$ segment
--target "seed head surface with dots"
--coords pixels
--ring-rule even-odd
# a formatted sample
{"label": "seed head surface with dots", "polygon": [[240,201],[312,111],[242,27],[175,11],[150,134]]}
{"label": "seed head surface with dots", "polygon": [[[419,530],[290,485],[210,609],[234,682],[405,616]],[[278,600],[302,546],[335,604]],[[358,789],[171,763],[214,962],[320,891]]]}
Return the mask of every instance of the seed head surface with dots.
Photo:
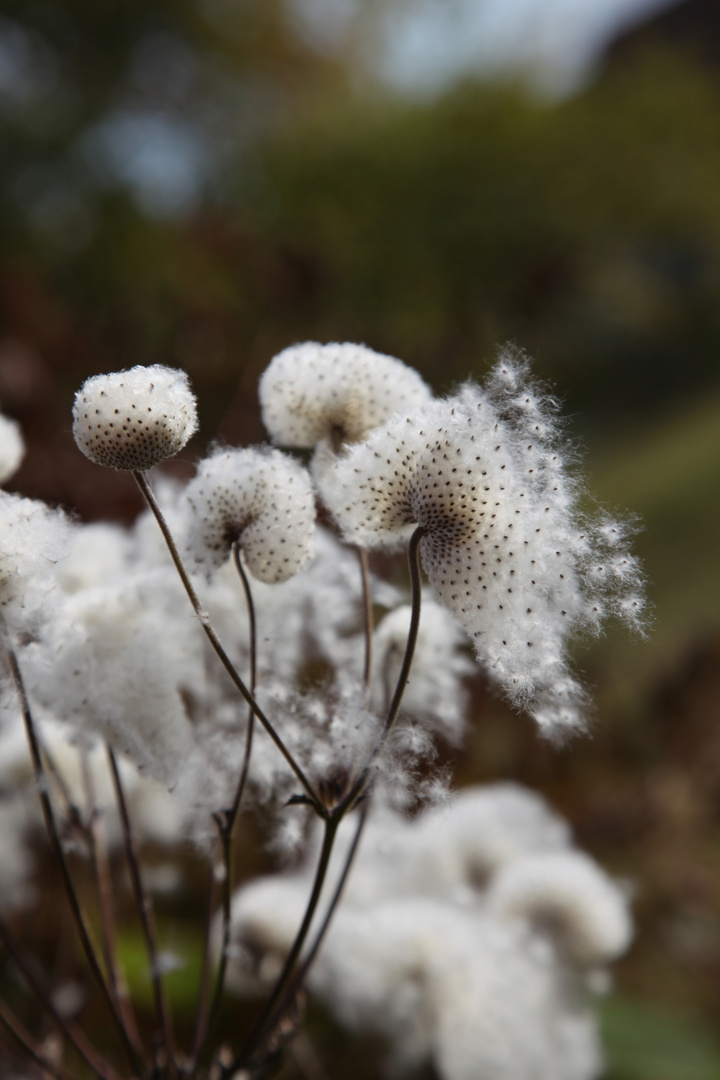
{"label": "seed head surface with dots", "polygon": [[569,452],[559,435],[556,404],[531,377],[526,359],[507,349],[483,387],[469,383],[453,396],[397,417],[339,458],[322,482],[323,495],[348,540],[371,548],[399,543],[421,525],[426,531],[420,547],[423,565],[434,591],[471,636],[478,658],[515,704],[528,710],[550,733],[583,724],[585,694],[568,666],[567,642],[574,633],[598,630],[606,616],[613,614],[633,623],[642,609],[639,564],[626,550],[627,528],[603,516],[589,521],[579,510],[579,486],[565,468]]}
{"label": "seed head surface with dots", "polygon": [[137,366],[128,370],[89,378],[76,394],[73,411],[73,435],[80,450],[93,462],[120,470],[144,471],[183,448],[197,429],[196,403],[186,373],[159,365]]}
{"label": "seed head surface with dots", "polygon": [[430,400],[430,390],[417,372],[400,361],[358,344],[305,342],[288,348],[275,356],[261,378],[259,392],[264,424],[276,444],[291,447],[312,447],[325,438],[339,444],[356,442],[374,427],[385,422],[394,412],[413,408]]}
{"label": "seed head surface with dots", "polygon": [[315,498],[308,471],[283,452],[265,447],[252,447],[244,449],[219,450],[199,464],[197,475],[187,487],[187,498],[193,510],[188,546],[195,561],[209,571],[218,568],[228,559],[233,542],[238,542],[248,568],[254,577],[269,584],[285,581],[305,567],[312,557],[315,526]]}

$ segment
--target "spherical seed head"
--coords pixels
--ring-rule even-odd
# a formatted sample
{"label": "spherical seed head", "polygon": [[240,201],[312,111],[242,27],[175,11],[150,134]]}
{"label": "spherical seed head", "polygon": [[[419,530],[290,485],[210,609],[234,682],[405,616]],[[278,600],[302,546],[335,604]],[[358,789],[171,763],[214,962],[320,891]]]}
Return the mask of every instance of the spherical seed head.
{"label": "spherical seed head", "polygon": [[396,411],[414,408],[430,400],[431,392],[418,373],[399,360],[376,352],[360,344],[306,342],[288,348],[275,356],[261,378],[259,385],[259,393],[264,423],[274,443],[290,447],[313,447],[326,438],[336,443],[351,443],[360,439],[371,429],[384,422]]}
{"label": "spherical seed head", "polygon": [[80,450],[93,462],[120,470],[144,471],[183,448],[197,429],[196,403],[185,372],[157,365],[90,377],[76,395],[73,412],[73,435]]}
{"label": "spherical seed head", "polygon": [[220,567],[229,557],[233,543],[237,542],[243,553],[247,567],[255,578],[269,584],[284,582],[306,566],[313,555],[315,524],[315,500],[310,477],[306,469],[281,451],[262,446],[241,449],[219,450],[199,464],[197,475],[187,488],[187,498],[194,512],[187,545],[196,562],[210,572]]}

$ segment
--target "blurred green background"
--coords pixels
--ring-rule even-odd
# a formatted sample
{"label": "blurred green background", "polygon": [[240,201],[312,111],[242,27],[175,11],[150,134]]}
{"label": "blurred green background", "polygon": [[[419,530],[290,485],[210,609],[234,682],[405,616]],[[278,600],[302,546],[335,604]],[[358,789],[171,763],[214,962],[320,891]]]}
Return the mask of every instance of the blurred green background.
{"label": "blurred green background", "polygon": [[[476,689],[477,721],[467,754],[455,767],[460,783],[515,777],[542,790],[574,823],[579,842],[636,889],[637,942],[619,968],[604,1017],[611,1080],[709,1080],[720,1077],[720,571],[717,553],[720,517],[720,31],[715,4],[693,0],[661,10],[611,43],[586,81],[565,94],[539,96],[522,78],[459,79],[424,93],[395,88],[369,72],[358,42],[378,13],[376,3],[361,4],[352,32],[331,43],[318,40],[281,0],[0,0],[0,403],[25,429],[30,448],[15,489],[78,509],[81,516],[129,519],[139,506],[123,477],[102,477],[77,453],[70,434],[71,395],[87,375],[142,363],[164,363],[189,370],[200,401],[202,433],[176,471],[190,476],[192,458],[216,436],[241,445],[261,439],[256,380],[276,350],[303,339],[360,341],[415,365],[439,393],[488,368],[498,344],[511,340],[527,350],[566,405],[570,435],[583,446],[591,493],[613,508],[628,508],[642,520],[636,547],[646,564],[655,621],[647,641],[612,633],[577,654],[595,693],[598,714],[592,735],[556,751],[480,686]],[[372,1075],[319,1015],[310,1026],[329,1075]]]}

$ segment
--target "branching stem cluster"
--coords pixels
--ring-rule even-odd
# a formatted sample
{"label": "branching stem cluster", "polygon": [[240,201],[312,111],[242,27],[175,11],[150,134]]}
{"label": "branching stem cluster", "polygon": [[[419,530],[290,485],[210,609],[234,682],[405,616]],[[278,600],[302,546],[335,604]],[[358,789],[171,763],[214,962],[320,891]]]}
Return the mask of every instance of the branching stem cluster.
{"label": "branching stem cluster", "polygon": [[[64,848],[50,793],[49,763],[42,747],[13,644],[6,627],[1,628],[8,663],[21,708],[43,818],[83,952],[123,1049],[129,1075],[137,1080],[198,1080],[209,1075],[225,1080],[245,1069],[251,1077],[280,1045],[283,1020],[296,1002],[337,908],[358,847],[370,807],[374,767],[395,724],[412,663],[420,617],[419,545],[425,530],[419,527],[410,541],[408,556],[412,591],[412,618],[403,662],[381,735],[370,755],[338,798],[329,799],[313,784],[257,701],[257,630],[252,594],[237,544],[233,544],[233,557],[245,597],[249,629],[249,679],[246,683],[224,649],[198,597],[174,539],[144,472],[134,471],[134,477],[159,526],[172,559],[203,632],[248,709],[244,750],[232,804],[214,814],[220,854],[220,885],[211,867],[204,960],[201,974],[195,1034],[191,1051],[183,1055],[178,1048],[162,976],[152,903],[143,884],[138,853],[117,758],[108,744],[107,755],[122,831],[127,866],[148,959],[157,1027],[151,1048],[144,1047],[117,961],[115,915],[107,859],[87,762],[85,767],[86,821],[74,806],[68,815],[82,831],[90,854],[100,912],[103,963],[91,938]],[[323,838],[311,890],[302,921],[271,992],[241,1046],[230,1059],[219,1060],[213,1042],[221,1009],[230,947],[234,834],[249,773],[256,720],[282,755],[303,791],[291,801],[305,803],[322,822]],[[53,1003],[51,990],[17,941],[10,927],[0,920],[0,942],[61,1036],[98,1080],[120,1080],[120,1075],[74,1023],[61,1015]],[[9,1007],[0,1006],[0,1024],[41,1075],[68,1080],[67,1070],[51,1060]],[[312,938],[338,831],[346,815],[359,806],[356,828],[335,887]],[[365,654],[362,691],[368,701],[372,663],[372,602],[367,554],[360,548]],[[213,984],[211,946],[213,909],[220,901],[221,953]]]}

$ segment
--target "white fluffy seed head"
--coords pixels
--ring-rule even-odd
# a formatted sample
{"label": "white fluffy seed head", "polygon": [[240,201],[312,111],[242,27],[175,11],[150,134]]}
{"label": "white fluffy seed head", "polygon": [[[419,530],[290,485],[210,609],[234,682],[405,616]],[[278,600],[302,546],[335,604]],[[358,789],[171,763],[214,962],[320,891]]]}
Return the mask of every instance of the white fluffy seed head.
{"label": "white fluffy seed head", "polygon": [[[363,1032],[374,1031],[389,1041],[393,1055],[384,1073],[402,1075],[429,1059],[442,1080],[593,1080],[601,1072],[596,1025],[582,991],[594,964],[610,959],[628,943],[629,923],[623,896],[590,859],[569,848],[569,829],[531,792],[508,785],[467,790],[443,809],[409,820],[376,807],[370,819],[330,935],[309,977],[309,990],[321,998],[343,1026]],[[291,943],[305,903],[320,846],[320,830],[316,828],[307,861],[296,872],[246,883],[233,897],[233,943],[228,974],[231,987],[245,992],[251,974],[274,976]],[[482,888],[468,889],[467,866],[447,858],[459,835],[479,847],[504,849],[503,859],[493,862]],[[331,864],[330,879],[342,867],[351,837],[338,834],[337,869]]]}
{"label": "white fluffy seed head", "polygon": [[187,545],[196,562],[210,571],[221,567],[229,556],[233,543],[238,542],[251,575],[268,584],[284,582],[306,566],[312,557],[315,526],[315,502],[309,474],[306,469],[282,452],[265,448],[248,448],[217,451],[199,465],[197,475],[187,488],[187,497],[194,513]]}
{"label": "white fluffy seed head", "polygon": [[555,733],[582,723],[585,696],[567,666],[567,641],[572,632],[597,629],[609,613],[625,618],[640,607],[639,569],[605,519],[597,525],[584,521],[578,507],[578,488],[566,472],[553,404],[531,380],[525,358],[504,353],[484,388],[470,383],[454,396],[393,417],[340,457],[319,478],[322,494],[348,540],[370,548],[405,542],[419,525],[427,531],[421,542],[422,562],[437,596],[471,635],[478,657],[516,705],[527,708],[547,731]]}
{"label": "white fluffy seed head", "polygon": [[99,464],[122,470],[144,471],[183,448],[197,429],[196,403],[185,372],[157,365],[147,367],[137,366],[128,370],[89,378],[76,395],[73,412],[73,435],[80,450],[91,460]]}
{"label": "white fluffy seed head", "polygon": [[18,469],[24,455],[25,447],[19,425],[14,421],[0,414],[0,485],[9,479]]}
{"label": "white fluffy seed head", "polygon": [[342,343],[322,344],[307,342],[286,349],[274,357],[260,380],[259,392],[263,421],[274,443],[290,447],[313,447],[325,439],[336,449],[342,444],[357,442],[371,429],[386,421],[395,412],[414,408],[431,400],[431,392],[418,373],[400,361],[358,344]]}
{"label": "white fluffy seed head", "polygon": [[632,926],[626,894],[586,855],[577,850],[528,855],[504,867],[492,884],[488,894],[488,904],[494,912],[527,921],[534,929],[553,938],[569,959],[582,966],[601,965],[615,959],[628,948],[632,937]]}

